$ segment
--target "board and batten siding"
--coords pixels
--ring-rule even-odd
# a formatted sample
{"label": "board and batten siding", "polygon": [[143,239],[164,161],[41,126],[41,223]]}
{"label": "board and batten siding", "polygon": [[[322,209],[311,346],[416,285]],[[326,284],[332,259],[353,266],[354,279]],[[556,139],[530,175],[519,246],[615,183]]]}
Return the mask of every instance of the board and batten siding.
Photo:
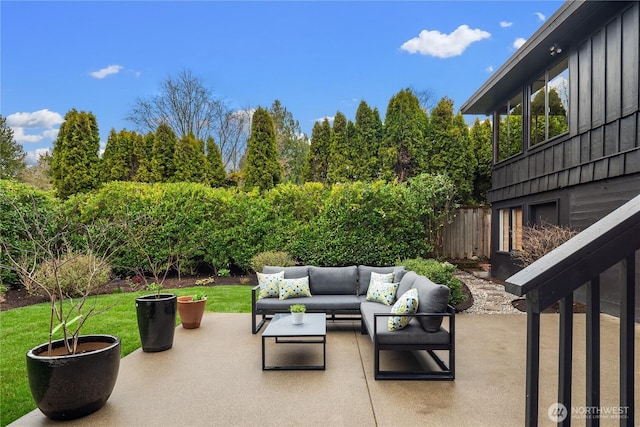
{"label": "board and batten siding", "polygon": [[640,3],[636,2],[593,33],[580,44],[569,49],[569,82],[570,92],[569,115],[569,132],[543,144],[534,146],[517,156],[495,165],[492,174],[492,189],[489,194],[489,201],[493,203],[573,186],[640,173],[640,120],[639,105],[640,83]]}

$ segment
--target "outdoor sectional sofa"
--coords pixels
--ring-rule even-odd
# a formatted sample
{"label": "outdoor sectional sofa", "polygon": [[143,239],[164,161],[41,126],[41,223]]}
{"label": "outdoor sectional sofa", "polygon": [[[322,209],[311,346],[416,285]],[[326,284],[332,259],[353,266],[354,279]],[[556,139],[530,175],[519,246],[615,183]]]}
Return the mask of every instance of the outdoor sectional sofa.
{"label": "outdoor sectional sofa", "polygon": [[[288,312],[291,304],[305,304],[308,312],[325,312],[330,320],[345,319],[360,320],[362,334],[369,334],[374,348],[374,379],[454,380],[455,376],[455,309],[448,304],[450,290],[446,286],[435,284],[427,278],[400,266],[376,267],[361,266],[331,267],[303,266],[286,267],[264,266],[263,273],[272,274],[284,271],[284,279],[309,278],[309,288],[312,296],[285,299],[273,298],[259,298],[260,284],[252,289],[252,333],[257,333],[266,321],[276,314]],[[399,297],[412,288],[417,289],[419,304],[416,314],[402,314],[412,318],[404,329],[391,332],[388,326],[389,317],[398,316],[391,313],[392,306],[366,300],[372,272],[383,274],[394,273],[394,282],[399,282],[396,294]],[[402,351],[425,351],[436,365],[428,363],[426,369],[406,371],[381,370],[380,353],[387,350]],[[435,351],[448,351],[448,363],[444,362]]]}

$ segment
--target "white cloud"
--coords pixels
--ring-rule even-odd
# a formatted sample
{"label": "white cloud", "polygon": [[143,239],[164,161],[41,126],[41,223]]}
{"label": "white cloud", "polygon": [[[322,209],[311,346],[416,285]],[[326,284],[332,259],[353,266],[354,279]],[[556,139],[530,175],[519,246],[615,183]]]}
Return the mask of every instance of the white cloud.
{"label": "white cloud", "polygon": [[517,49],[519,49],[526,41],[526,39],[522,38],[515,38],[517,39],[513,42],[513,46]]}
{"label": "white cloud", "polygon": [[511,27],[513,24],[513,22],[505,21],[501,21],[499,25],[503,28]]}
{"label": "white cloud", "polygon": [[28,151],[26,151],[25,161],[28,166],[34,166],[38,164],[38,160],[40,156],[50,152],[51,150],[48,148],[39,148],[34,150]]}
{"label": "white cloud", "polygon": [[29,113],[27,112],[22,112],[11,114],[6,117],[7,124],[9,127],[32,128],[49,128],[61,124],[64,120],[62,115],[56,112],[49,111],[48,109],[41,110]]}
{"label": "white cloud", "polygon": [[412,54],[417,53],[442,58],[446,58],[461,55],[467,47],[473,43],[490,37],[491,33],[478,29],[471,29],[466,25],[461,25],[456,30],[449,34],[444,34],[437,30],[424,30],[420,32],[419,36],[409,40],[402,45],[401,49]]}
{"label": "white cloud", "polygon": [[535,12],[534,14],[536,15],[539,21],[544,21],[546,20],[546,16],[540,12]]}
{"label": "white cloud", "polygon": [[112,74],[116,74],[121,70],[124,68],[120,65],[110,65],[106,67],[96,71],[91,72],[90,75],[95,78],[100,79],[107,77],[107,76]]}
{"label": "white cloud", "polygon": [[486,72],[488,73],[492,73],[494,71],[494,67],[491,65],[490,65],[486,68]]}
{"label": "white cloud", "polygon": [[323,116],[325,117],[318,118],[314,120],[314,122],[318,122],[322,123],[326,119],[330,122],[328,123],[333,123],[335,119],[335,116]]}
{"label": "white cloud", "polygon": [[58,127],[64,120],[63,116],[57,112],[53,112],[47,109],[43,109],[35,112],[21,112],[8,115],[6,119],[9,127],[13,130],[15,141],[21,144],[30,143],[36,143],[42,141],[43,139],[52,140],[56,138],[58,133]]}

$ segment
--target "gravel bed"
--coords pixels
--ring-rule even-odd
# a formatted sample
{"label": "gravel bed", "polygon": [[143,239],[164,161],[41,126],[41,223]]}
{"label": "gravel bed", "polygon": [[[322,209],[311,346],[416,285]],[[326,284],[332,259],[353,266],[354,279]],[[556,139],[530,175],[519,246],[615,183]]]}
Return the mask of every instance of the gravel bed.
{"label": "gravel bed", "polygon": [[457,270],[455,276],[466,284],[473,296],[474,302],[470,308],[464,311],[464,313],[477,314],[526,314],[512,306],[512,301],[519,297],[506,292],[503,285],[476,276],[465,271]]}

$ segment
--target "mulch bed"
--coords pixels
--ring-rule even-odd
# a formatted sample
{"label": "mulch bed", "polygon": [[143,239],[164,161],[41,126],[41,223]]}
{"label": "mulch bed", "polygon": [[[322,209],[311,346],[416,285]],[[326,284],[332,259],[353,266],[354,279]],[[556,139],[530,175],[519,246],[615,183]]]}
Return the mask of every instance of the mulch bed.
{"label": "mulch bed", "polygon": [[[176,276],[167,277],[163,285],[165,289],[170,289],[183,288],[197,286],[209,286],[236,285],[242,283],[253,286],[257,285],[257,278],[255,274],[250,275],[222,277],[216,276],[214,283],[203,285],[196,285],[195,282],[200,279],[206,278],[208,276],[181,276],[180,278]],[[32,295],[24,288],[17,289],[10,289],[6,292],[5,299],[0,301],[0,311],[4,311],[16,308],[49,301],[45,296]],[[134,292],[144,289],[144,285],[137,285],[133,287],[127,282],[123,280],[113,280],[99,290],[98,294],[111,294],[117,292]]]}
{"label": "mulch bed", "polygon": [[[512,305],[517,309],[522,312],[526,312],[526,301],[523,297],[522,299],[517,299],[512,301]],[[586,313],[586,307],[584,304],[573,302],[573,313]],[[543,311],[543,313],[559,313],[559,303],[555,303]]]}

